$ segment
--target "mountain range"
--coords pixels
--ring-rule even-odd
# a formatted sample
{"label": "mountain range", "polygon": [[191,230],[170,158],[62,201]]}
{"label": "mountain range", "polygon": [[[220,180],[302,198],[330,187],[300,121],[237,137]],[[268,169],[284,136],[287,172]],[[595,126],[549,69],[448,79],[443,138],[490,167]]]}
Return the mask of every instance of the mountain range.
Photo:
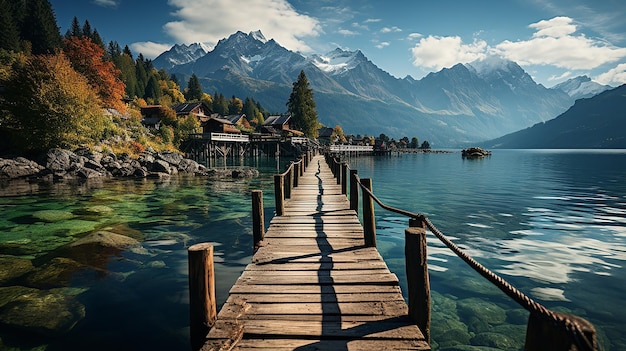
{"label": "mountain range", "polygon": [[247,33],[239,32],[219,41],[211,51],[197,44],[176,46],[154,59],[153,66],[163,68],[183,82],[193,74],[199,78],[204,91],[211,94],[218,92],[227,96],[252,97],[273,113],[285,112],[292,85],[303,69],[313,90],[320,123],[333,127],[339,124],[347,133],[377,136],[382,133],[394,138],[415,137],[436,147],[447,147],[491,139],[552,119],[567,110],[582,93],[594,94],[610,87],[601,86],[586,77],[571,80],[558,87],[549,89],[537,83],[516,63],[496,57],[443,69],[416,80],[411,77],[397,78],[379,68],[360,51],[347,51],[338,48],[324,55],[306,56],[286,49],[274,40],[266,40],[261,31]]}
{"label": "mountain range", "polygon": [[626,84],[617,88],[605,91],[593,97],[576,100],[575,105],[559,116],[546,122],[538,123],[526,129],[492,140],[482,143],[485,148],[506,148],[513,149],[526,148],[530,149],[615,148],[626,148],[626,116],[623,111],[626,111]]}

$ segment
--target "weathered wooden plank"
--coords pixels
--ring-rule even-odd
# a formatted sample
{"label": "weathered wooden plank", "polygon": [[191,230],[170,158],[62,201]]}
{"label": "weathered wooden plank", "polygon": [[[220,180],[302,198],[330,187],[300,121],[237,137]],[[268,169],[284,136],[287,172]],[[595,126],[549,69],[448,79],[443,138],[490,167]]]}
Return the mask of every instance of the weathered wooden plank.
{"label": "weathered wooden plank", "polygon": [[369,261],[351,262],[327,262],[333,264],[322,264],[319,262],[292,262],[288,264],[258,264],[248,265],[244,270],[251,271],[314,271],[323,270],[346,271],[371,269],[372,270],[384,270],[388,273],[388,269],[387,265],[379,260],[367,260]]}
{"label": "weathered wooden plank", "polygon": [[292,294],[281,292],[262,294],[257,293],[253,294],[246,293],[242,294],[231,294],[226,302],[232,302],[233,299],[239,299],[248,303],[294,303],[299,302],[308,303],[312,302],[323,303],[328,303],[335,302],[339,303],[350,302],[365,302],[388,301],[404,301],[401,295],[398,294],[396,290],[392,292],[384,293],[377,292],[371,293],[362,293],[358,292],[348,293],[312,293],[308,294],[296,293]]}
{"label": "weathered wooden plank", "polygon": [[289,350],[310,351],[317,351],[321,350],[328,351],[361,351],[384,350],[386,351],[429,350],[431,349],[425,341],[401,340],[356,340],[352,339],[338,340],[322,340],[300,339],[256,339],[250,339],[242,340],[233,351],[262,350],[285,351]]}
{"label": "weathered wooden plank", "polygon": [[268,303],[249,304],[249,308],[244,315],[233,315],[227,305],[222,306],[218,319],[234,319],[245,320],[255,315],[257,320],[260,315],[322,315],[327,316],[334,315],[343,317],[347,315],[358,316],[362,315],[367,316],[383,316],[392,317],[406,315],[409,309],[404,302],[395,300],[386,302],[377,301],[375,302],[347,302],[339,303],[335,302],[325,303]]}
{"label": "weathered wooden plank", "polygon": [[[322,287],[319,285],[281,286],[279,290],[275,285],[239,285],[235,284],[230,290],[230,294],[261,294],[276,293],[278,292],[286,294],[321,294]],[[397,293],[401,298],[401,292],[399,286],[395,285],[337,285],[333,286],[334,294],[349,294],[372,293]]]}
{"label": "weathered wooden plank", "polygon": [[268,277],[260,274],[251,274],[247,271],[244,271],[235,284],[277,285],[275,286],[286,285],[302,285],[319,284],[323,285],[342,284],[382,285],[393,285],[398,284],[398,279],[394,274],[380,273],[363,274],[358,276],[350,275],[340,275],[332,274],[319,276],[315,275],[304,276],[302,275],[291,276],[280,274],[273,274]]}

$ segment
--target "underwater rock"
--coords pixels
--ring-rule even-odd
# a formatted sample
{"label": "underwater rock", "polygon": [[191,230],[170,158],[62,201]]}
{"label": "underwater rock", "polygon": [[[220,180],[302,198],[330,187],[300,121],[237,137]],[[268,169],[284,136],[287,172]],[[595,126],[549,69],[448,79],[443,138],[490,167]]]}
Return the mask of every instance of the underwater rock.
{"label": "underwater rock", "polygon": [[33,213],[32,217],[42,221],[52,223],[71,219],[76,216],[70,212],[66,211],[58,210],[41,210]]}
{"label": "underwater rock", "polygon": [[506,311],[502,308],[495,304],[478,298],[468,298],[457,301],[457,309],[462,320],[468,321],[475,317],[488,323],[491,325],[501,324],[505,322],[506,318]]}
{"label": "underwater rock", "polygon": [[69,243],[69,247],[76,247],[88,245],[95,245],[105,247],[113,248],[122,250],[140,246],[140,242],[136,240],[127,236],[122,235],[106,231],[97,231],[86,236],[70,244]]}
{"label": "underwater rock", "polygon": [[504,350],[519,350],[522,345],[520,345],[512,338],[507,335],[493,332],[487,332],[478,334],[471,339],[471,344],[479,346],[486,346]]}
{"label": "underwater rock", "polygon": [[8,302],[4,303],[2,309],[0,309],[0,325],[32,333],[48,336],[55,336],[62,335],[70,331],[79,321],[85,317],[85,306],[79,302],[72,296],[67,296],[56,292],[18,287],[11,287],[7,288],[0,288],[0,298],[4,301],[9,294],[12,298]]}
{"label": "underwater rock", "polygon": [[34,270],[34,267],[31,260],[14,257],[0,257],[0,284],[5,284],[10,281],[17,278],[22,276]]}
{"label": "underwater rock", "polygon": [[39,288],[65,287],[70,286],[73,277],[76,272],[87,267],[85,265],[71,259],[63,257],[55,257],[48,262],[37,268],[30,274],[26,276],[25,281],[26,285]]}

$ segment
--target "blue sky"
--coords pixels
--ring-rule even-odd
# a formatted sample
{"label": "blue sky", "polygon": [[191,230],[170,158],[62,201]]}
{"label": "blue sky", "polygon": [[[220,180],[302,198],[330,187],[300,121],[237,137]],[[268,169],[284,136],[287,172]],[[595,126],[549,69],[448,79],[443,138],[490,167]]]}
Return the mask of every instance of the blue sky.
{"label": "blue sky", "polygon": [[626,83],[626,0],[407,0],[240,0],[236,2],[227,0],[50,0],[63,35],[75,15],[82,24],[87,19],[106,42],[117,41],[121,46],[128,45],[134,54],[142,53],[152,59],[175,44],[201,42],[211,47],[220,40],[239,30],[246,32],[261,30],[267,39],[273,38],[284,47],[305,54],[323,54],[337,47],[348,50],[360,50],[380,68],[399,78],[409,75],[416,79],[443,68],[484,58],[488,55],[498,55],[519,63],[536,81],[548,87],[579,75],[587,75],[601,83],[616,86]]}

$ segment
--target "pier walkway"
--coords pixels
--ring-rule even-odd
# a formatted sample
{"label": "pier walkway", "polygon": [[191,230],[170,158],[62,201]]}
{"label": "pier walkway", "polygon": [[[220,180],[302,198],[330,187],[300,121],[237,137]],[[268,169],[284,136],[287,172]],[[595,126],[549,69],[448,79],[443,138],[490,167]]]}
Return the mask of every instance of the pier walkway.
{"label": "pier walkway", "polygon": [[273,218],[260,247],[230,292],[229,298],[223,306],[201,350],[431,350],[423,334],[408,316],[408,308],[402,296],[396,275],[391,273],[375,247],[364,246],[363,228],[345,196],[322,156],[315,155],[286,202],[284,215]]}

